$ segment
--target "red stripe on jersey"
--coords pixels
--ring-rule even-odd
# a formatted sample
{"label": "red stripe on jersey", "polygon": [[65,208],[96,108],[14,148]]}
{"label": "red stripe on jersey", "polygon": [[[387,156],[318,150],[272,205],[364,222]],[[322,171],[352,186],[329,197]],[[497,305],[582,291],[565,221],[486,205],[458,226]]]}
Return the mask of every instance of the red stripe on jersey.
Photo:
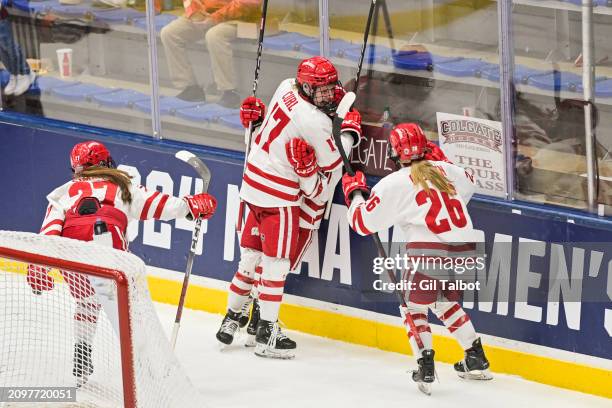
{"label": "red stripe on jersey", "polygon": [[153,218],[158,219],[161,217],[162,212],[169,197],[167,194],[163,194],[161,199],[155,211]]}
{"label": "red stripe on jersey", "polygon": [[427,315],[425,314],[415,313],[417,314],[411,314],[412,319],[415,320],[427,320]]}
{"label": "red stripe on jersey", "polygon": [[254,282],[254,280],[244,275],[239,272],[238,271],[235,275],[235,278],[245,283],[249,284],[253,284]]}
{"label": "red stripe on jersey", "polygon": [[52,230],[42,235],[49,236],[55,235],[59,236],[61,235],[61,231],[56,230]]}
{"label": "red stripe on jersey", "polygon": [[268,194],[289,201],[296,201],[300,198],[298,194],[294,195],[289,194],[272,188],[255,181],[249,178],[247,174],[243,175],[243,180],[252,187]]}
{"label": "red stripe on jersey", "polygon": [[232,283],[229,288],[232,292],[242,296],[244,296],[248,295],[251,291],[251,289],[242,289],[238,287]]}
{"label": "red stripe on jersey", "polygon": [[469,315],[465,314],[459,318],[448,327],[449,332],[452,333],[457,330],[470,320]]}
{"label": "red stripe on jersey", "polygon": [[45,218],[48,217],[48,216],[50,213],[53,207],[51,204],[49,204],[45,215]]}
{"label": "red stripe on jersey", "polygon": [[303,202],[314,211],[317,212],[326,208],[326,206],[325,204],[321,205],[316,204],[315,202],[305,197]]}
{"label": "red stripe on jersey", "polygon": [[335,162],[328,166],[322,167],[320,168],[324,171],[331,171],[335,169],[338,165],[342,163],[342,159],[340,156]]}
{"label": "red stripe on jersey", "polygon": [[[291,210],[285,207],[283,210],[285,214],[284,236],[285,242],[283,247],[282,254],[283,258],[289,258],[289,250],[291,245],[291,241],[292,237],[291,238],[292,231],[289,227],[290,217],[292,217]],[[293,218],[290,219],[293,220]]]}
{"label": "red stripe on jersey", "polygon": [[440,320],[445,321],[448,319],[461,308],[459,304],[457,303],[456,303],[440,317]]}
{"label": "red stripe on jersey", "polygon": [[365,226],[362,215],[361,210],[362,206],[361,205],[356,208],[353,218],[353,228],[358,231],[366,235],[372,234],[372,232],[368,230]]}
{"label": "red stripe on jersey", "polygon": [[259,294],[259,299],[260,301],[264,301],[281,302],[282,300],[283,295],[274,295],[262,293]]}
{"label": "red stripe on jersey", "polygon": [[147,218],[148,212],[151,205],[153,201],[160,193],[159,191],[155,191],[146,201],[143,207],[140,217],[141,220],[146,220]]}
{"label": "red stripe on jersey", "polygon": [[63,226],[63,221],[59,219],[56,219],[52,221],[43,226],[40,231],[42,232],[44,230],[54,225],[58,225]]}
{"label": "red stripe on jersey", "polygon": [[247,169],[252,172],[262,177],[270,180],[282,185],[293,188],[299,188],[299,183],[292,180],[286,179],[266,172],[250,164],[247,164]]}
{"label": "red stripe on jersey", "polygon": [[476,244],[470,243],[459,245],[451,245],[442,243],[430,242],[413,242],[407,244],[406,247],[408,249],[432,249],[443,250],[451,252],[457,252],[472,251],[476,249]]}
{"label": "red stripe on jersey", "polygon": [[280,281],[276,281],[266,280],[262,279],[261,282],[262,285],[266,287],[275,288],[280,288],[284,287],[285,282],[284,280]]}

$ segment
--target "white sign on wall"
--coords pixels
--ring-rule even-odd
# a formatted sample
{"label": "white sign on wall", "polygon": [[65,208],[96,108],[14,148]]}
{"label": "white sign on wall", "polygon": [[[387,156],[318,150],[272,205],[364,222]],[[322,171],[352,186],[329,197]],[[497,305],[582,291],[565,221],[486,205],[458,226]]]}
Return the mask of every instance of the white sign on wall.
{"label": "white sign on wall", "polygon": [[437,121],[440,146],[450,161],[464,168],[472,175],[477,186],[476,192],[481,194],[506,198],[505,166],[504,162],[505,156],[501,122],[493,121],[466,116],[437,112]]}

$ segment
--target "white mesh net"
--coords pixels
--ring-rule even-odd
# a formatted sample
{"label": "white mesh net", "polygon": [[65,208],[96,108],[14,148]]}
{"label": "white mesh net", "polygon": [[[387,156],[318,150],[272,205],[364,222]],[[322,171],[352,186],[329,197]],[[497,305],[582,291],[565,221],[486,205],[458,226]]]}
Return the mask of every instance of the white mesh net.
{"label": "white mesh net", "polygon": [[[55,269],[33,264],[32,257],[21,262],[0,256],[0,387],[44,386],[49,387],[79,387],[76,392],[77,403],[51,404],[44,406],[105,407],[124,407],[123,389],[122,357],[118,332],[117,289],[114,280],[95,277],[90,273]],[[204,407],[203,399],[181,368],[163,331],[151,301],[147,286],[145,264],[136,256],[99,245],[58,237],[46,237],[24,232],[0,231],[0,249],[7,248],[66,261],[70,261],[123,272],[128,279],[129,305],[136,397],[137,407]],[[28,264],[32,265],[28,275]],[[20,403],[13,406],[27,406]],[[11,405],[0,403],[2,407]]]}

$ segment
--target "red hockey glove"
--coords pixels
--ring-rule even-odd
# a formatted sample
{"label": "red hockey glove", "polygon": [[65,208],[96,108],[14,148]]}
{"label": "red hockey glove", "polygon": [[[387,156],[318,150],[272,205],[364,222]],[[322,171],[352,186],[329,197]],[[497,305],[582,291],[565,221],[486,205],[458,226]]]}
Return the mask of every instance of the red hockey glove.
{"label": "red hockey glove", "polygon": [[369,194],[369,188],[366,183],[366,179],[364,173],[360,171],[356,171],[354,176],[351,176],[347,173],[344,174],[342,178],[342,188],[344,193],[346,205],[350,207],[352,196],[355,191],[361,191]]}
{"label": "red hockey glove", "polygon": [[425,153],[424,158],[427,160],[438,161],[442,161],[446,162],[451,163],[440,148],[439,146],[434,143],[430,141],[428,141],[426,147],[430,151]]}
{"label": "red hockey glove", "polygon": [[213,216],[217,206],[217,202],[214,196],[206,193],[201,193],[191,196],[187,196],[183,197],[189,208],[190,213],[186,217],[191,220],[198,218],[207,219]]}
{"label": "red hockey glove", "polygon": [[347,93],[345,89],[340,85],[336,85],[334,89],[334,102],[336,106],[340,103],[342,99],[345,95]]}
{"label": "red hockey glove", "polygon": [[260,99],[253,96],[250,96],[243,100],[240,110],[240,118],[243,125],[245,129],[249,127],[249,123],[252,122],[252,127],[256,127],[262,122],[265,115],[266,108],[264,103]]}
{"label": "red hockey glove", "polygon": [[301,138],[294,138],[285,145],[286,149],[286,154],[289,162],[298,176],[303,177],[309,177],[316,173],[319,169],[316,158],[314,148]]}
{"label": "red hockey glove", "polygon": [[361,127],[361,116],[359,112],[355,109],[347,113],[342,123],[341,127],[341,131],[344,132],[346,131],[351,132],[355,135],[357,142],[361,137],[362,132]]}
{"label": "red hockey glove", "polygon": [[27,281],[31,288],[34,294],[40,295],[44,291],[51,291],[54,287],[54,278],[48,275],[50,268],[45,267],[36,265],[29,264],[27,274]]}

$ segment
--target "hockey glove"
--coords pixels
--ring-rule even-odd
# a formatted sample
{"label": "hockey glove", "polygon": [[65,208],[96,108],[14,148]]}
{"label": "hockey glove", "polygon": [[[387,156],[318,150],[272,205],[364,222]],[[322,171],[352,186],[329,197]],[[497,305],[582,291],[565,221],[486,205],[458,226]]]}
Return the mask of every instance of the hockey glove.
{"label": "hockey glove", "polygon": [[215,211],[217,206],[217,202],[214,196],[206,193],[201,193],[190,196],[186,196],[183,198],[188,205],[189,213],[187,217],[190,221],[197,218],[208,219],[213,215]]}
{"label": "hockey glove", "polygon": [[249,127],[249,123],[253,122],[252,123],[253,128],[254,128],[260,125],[265,115],[266,108],[264,103],[260,99],[253,96],[250,96],[243,100],[240,110],[240,117],[242,124],[245,129]]}
{"label": "hockey glove", "polygon": [[438,161],[442,161],[446,162],[451,163],[445,155],[438,145],[428,140],[426,147],[426,152],[424,156],[425,160]]}
{"label": "hockey glove", "polygon": [[286,149],[286,153],[289,163],[294,169],[294,170],[299,177],[309,177],[316,173],[319,169],[315,153],[314,148],[301,138],[294,138],[285,145]]}
{"label": "hockey glove", "polygon": [[29,264],[27,274],[27,281],[31,288],[34,294],[39,295],[44,291],[51,291],[54,287],[54,278],[48,274],[51,268],[35,265]]}
{"label": "hockey glove", "polygon": [[369,195],[369,188],[366,183],[366,179],[364,173],[360,171],[356,171],[354,176],[351,176],[347,173],[344,174],[342,178],[342,186],[344,194],[347,207],[350,207],[352,196],[355,191],[361,191]]}
{"label": "hockey glove", "polygon": [[351,132],[354,136],[357,142],[361,137],[362,132],[361,125],[361,116],[359,112],[355,109],[347,113],[342,123],[341,128],[341,132]]}

